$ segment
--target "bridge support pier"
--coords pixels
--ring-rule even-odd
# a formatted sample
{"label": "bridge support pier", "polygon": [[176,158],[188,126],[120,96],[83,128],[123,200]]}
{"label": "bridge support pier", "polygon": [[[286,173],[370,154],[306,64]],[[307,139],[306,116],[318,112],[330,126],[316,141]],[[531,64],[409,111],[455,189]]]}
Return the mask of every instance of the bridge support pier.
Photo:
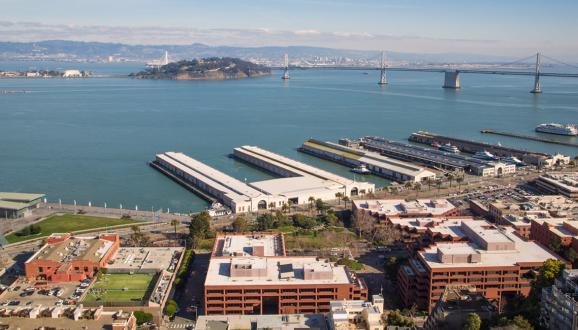
{"label": "bridge support pier", "polygon": [[445,76],[443,88],[454,89],[459,89],[461,88],[460,79],[460,72],[457,70],[453,71],[445,71]]}
{"label": "bridge support pier", "polygon": [[539,94],[542,92],[541,89],[540,81],[541,65],[541,58],[540,53],[536,53],[536,59],[535,74],[534,87],[530,92],[534,94]]}

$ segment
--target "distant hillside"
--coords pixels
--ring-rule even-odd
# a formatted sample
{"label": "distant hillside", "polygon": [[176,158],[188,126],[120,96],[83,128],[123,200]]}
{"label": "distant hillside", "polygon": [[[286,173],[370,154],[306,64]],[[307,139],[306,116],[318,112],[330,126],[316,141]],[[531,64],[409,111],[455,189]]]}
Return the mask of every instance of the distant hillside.
{"label": "distant hillside", "polygon": [[217,80],[236,79],[261,76],[270,74],[271,70],[264,66],[236,58],[223,58],[213,57],[211,58],[196,59],[189,61],[182,61],[170,63],[160,67],[150,68],[144,71],[132,74],[130,76],[137,79],[159,79],[182,80]]}
{"label": "distant hillside", "polygon": [[[110,56],[117,60],[122,60],[144,62],[159,59],[164,55],[164,51],[168,51],[172,61],[184,59],[215,57],[233,57],[251,61],[260,60],[278,65],[282,64],[283,54],[288,53],[291,61],[295,59],[310,60],[329,57],[347,59],[379,61],[379,51],[357,50],[302,46],[237,47],[233,46],[212,46],[196,43],[188,45],[131,45],[115,43],[89,42],[54,40],[34,42],[0,42],[0,60],[12,60],[16,59],[29,60],[101,61],[107,61]],[[391,61],[406,61],[412,63],[472,63],[509,61],[510,59],[504,57],[453,53],[437,54],[392,52],[387,51],[387,59]]]}

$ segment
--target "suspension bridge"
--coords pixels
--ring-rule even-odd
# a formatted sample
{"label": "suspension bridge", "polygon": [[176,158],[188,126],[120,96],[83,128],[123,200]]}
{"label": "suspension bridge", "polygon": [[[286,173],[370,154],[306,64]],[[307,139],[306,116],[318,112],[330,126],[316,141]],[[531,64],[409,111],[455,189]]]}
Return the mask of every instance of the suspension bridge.
{"label": "suspension bridge", "polygon": [[[360,70],[364,71],[373,70],[378,70],[380,73],[378,83],[380,85],[385,85],[389,83],[387,73],[397,71],[421,72],[444,73],[444,79],[443,88],[453,89],[457,89],[461,88],[461,74],[485,74],[498,75],[529,76],[534,77],[534,84],[533,89],[529,92],[537,94],[542,92],[540,77],[547,77],[578,78],[578,73],[548,72],[542,70],[543,62],[543,58],[553,63],[578,70],[578,65],[573,65],[539,53],[507,63],[495,65],[490,69],[467,69],[440,67],[430,67],[426,68],[412,67],[400,67],[388,66],[385,57],[385,53],[381,52],[380,67],[340,66],[290,66],[287,53],[284,58],[285,65],[279,69],[284,70],[283,79],[288,79],[289,75],[289,69],[304,70],[314,69],[333,70]],[[533,64],[534,67],[532,71],[515,70],[512,66],[523,64],[530,60],[535,61]]]}

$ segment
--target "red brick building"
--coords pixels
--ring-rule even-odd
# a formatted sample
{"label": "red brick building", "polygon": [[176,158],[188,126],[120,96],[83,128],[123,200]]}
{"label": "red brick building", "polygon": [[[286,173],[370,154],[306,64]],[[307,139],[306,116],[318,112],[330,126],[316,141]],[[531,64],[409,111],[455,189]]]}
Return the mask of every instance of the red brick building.
{"label": "red brick building", "polygon": [[462,221],[461,228],[470,242],[446,243],[437,243],[418,252],[416,256],[410,260],[408,264],[401,267],[398,274],[398,286],[403,303],[407,306],[417,305],[417,307],[431,311],[446,289],[448,285],[468,285],[473,286],[489,300],[502,307],[504,297],[513,296],[517,294],[528,295],[530,291],[530,278],[543,264],[548,259],[560,258],[536,242],[526,241],[516,234],[514,228],[498,228],[486,225],[487,221]]}
{"label": "red brick building", "polygon": [[230,235],[217,237],[209,266],[205,283],[205,314],[210,315],[239,314],[303,314],[326,313],[330,311],[330,300],[367,300],[368,290],[364,282],[346,268],[316,257],[286,257],[282,235]]}
{"label": "red brick building", "polygon": [[46,244],[37,252],[25,262],[25,273],[29,281],[38,281],[57,282],[80,281],[87,278],[91,278],[97,273],[99,269],[105,267],[107,263],[119,248],[120,244],[119,238],[117,234],[103,234],[97,237],[74,237],[67,233],[53,234],[46,240]]}

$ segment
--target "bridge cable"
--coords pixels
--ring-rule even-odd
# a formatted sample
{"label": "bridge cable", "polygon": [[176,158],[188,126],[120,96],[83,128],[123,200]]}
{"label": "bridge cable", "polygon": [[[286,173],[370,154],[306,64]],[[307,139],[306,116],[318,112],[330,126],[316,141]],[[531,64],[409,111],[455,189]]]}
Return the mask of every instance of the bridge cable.
{"label": "bridge cable", "polygon": [[559,64],[560,64],[572,67],[578,69],[578,65],[575,65],[567,63],[545,55],[540,55],[543,57]]}

